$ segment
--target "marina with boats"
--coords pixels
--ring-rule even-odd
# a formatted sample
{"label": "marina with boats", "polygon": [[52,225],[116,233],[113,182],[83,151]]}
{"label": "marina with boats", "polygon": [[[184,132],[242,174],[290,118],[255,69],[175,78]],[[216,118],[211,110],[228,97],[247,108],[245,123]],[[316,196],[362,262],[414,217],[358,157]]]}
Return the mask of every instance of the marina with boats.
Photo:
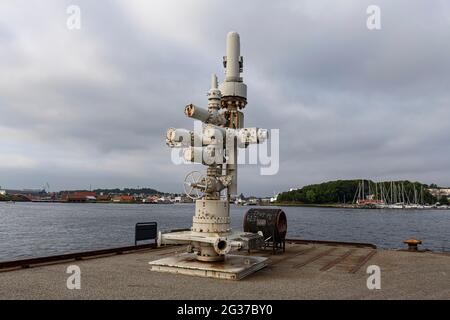
{"label": "marina with boats", "polygon": [[411,184],[406,187],[404,182],[374,182],[362,180],[359,183],[351,206],[359,208],[390,209],[450,209],[449,205],[438,202],[431,204],[425,200],[425,192],[430,193],[430,189],[425,190],[423,186],[424,185],[416,186],[416,184]]}

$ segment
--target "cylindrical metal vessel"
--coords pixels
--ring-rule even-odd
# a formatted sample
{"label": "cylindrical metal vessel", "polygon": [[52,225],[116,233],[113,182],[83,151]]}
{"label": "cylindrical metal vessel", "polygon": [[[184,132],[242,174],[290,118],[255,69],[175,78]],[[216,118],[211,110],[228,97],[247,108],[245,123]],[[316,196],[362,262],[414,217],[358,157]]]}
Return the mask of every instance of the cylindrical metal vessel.
{"label": "cylindrical metal vessel", "polygon": [[190,104],[185,107],[185,115],[190,118],[195,118],[193,119],[199,120],[203,122],[206,122],[210,116],[210,114],[208,111],[208,110],[198,107],[193,104]]}
{"label": "cylindrical metal vessel", "polygon": [[239,81],[240,69],[239,63],[240,53],[240,38],[238,33],[234,32],[229,32],[227,35],[227,44],[226,46],[227,50],[226,73],[226,81]]}
{"label": "cylindrical metal vessel", "polygon": [[272,237],[271,241],[281,242],[285,239],[287,231],[287,219],[285,214],[283,210],[279,209],[259,208],[252,208],[247,211],[244,217],[243,227],[245,232],[249,232],[256,233],[260,230],[263,234],[265,239]]}

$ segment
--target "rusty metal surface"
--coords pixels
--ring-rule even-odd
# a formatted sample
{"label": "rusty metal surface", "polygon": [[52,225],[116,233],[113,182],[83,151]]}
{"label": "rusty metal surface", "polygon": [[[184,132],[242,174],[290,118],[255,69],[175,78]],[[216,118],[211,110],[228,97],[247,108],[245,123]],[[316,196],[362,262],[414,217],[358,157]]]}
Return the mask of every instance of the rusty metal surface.
{"label": "rusty metal surface", "polygon": [[[156,254],[156,256],[165,256],[173,254],[182,253],[186,252],[186,247],[181,245],[169,245],[171,246],[169,247],[165,246],[159,248],[162,249],[166,249],[160,253]],[[169,249],[170,247],[174,247],[176,249],[172,250],[167,250],[168,247]]]}
{"label": "rusty metal surface", "polygon": [[310,247],[312,248],[303,249],[293,254],[287,255],[280,259],[273,261],[270,264],[269,262],[269,266],[272,266],[282,262],[284,262],[288,260],[293,259],[301,255],[303,255],[315,250],[316,250],[316,247]]}
{"label": "rusty metal surface", "polygon": [[320,253],[301,263],[293,265],[292,267],[298,269],[317,260],[318,260],[323,257],[338,249],[335,247],[336,248],[331,248]]}
{"label": "rusty metal surface", "polygon": [[320,271],[326,271],[330,269],[343,261],[352,254],[355,250],[353,249],[346,251],[344,254],[333,260],[321,268]]}
{"label": "rusty metal surface", "polygon": [[269,238],[273,238],[272,241],[278,242],[282,242],[285,238],[287,231],[287,219],[285,214],[283,210],[279,209],[265,208],[253,208],[248,210],[245,214],[243,222],[243,228],[245,232],[251,232],[256,233],[259,231],[263,232],[265,239]]}
{"label": "rusty metal surface", "polygon": [[156,249],[156,244],[144,244],[146,245],[131,246],[108,249],[99,250],[66,254],[42,257],[27,259],[17,260],[4,262],[0,262],[0,271],[5,270],[17,268],[27,268],[31,267],[35,265],[41,265],[62,262],[74,260],[81,260],[85,258],[91,258],[135,252],[141,250]]}
{"label": "rusty metal surface", "polygon": [[377,252],[377,250],[372,250],[366,255],[360,258],[360,259],[357,263],[349,272],[349,273],[353,274],[355,273],[369,261]]}
{"label": "rusty metal surface", "polygon": [[296,239],[286,239],[286,242],[290,243],[301,244],[316,244],[329,245],[344,246],[348,246],[360,248],[368,248],[377,249],[377,246],[373,244],[368,243],[348,242],[333,241],[317,240]]}

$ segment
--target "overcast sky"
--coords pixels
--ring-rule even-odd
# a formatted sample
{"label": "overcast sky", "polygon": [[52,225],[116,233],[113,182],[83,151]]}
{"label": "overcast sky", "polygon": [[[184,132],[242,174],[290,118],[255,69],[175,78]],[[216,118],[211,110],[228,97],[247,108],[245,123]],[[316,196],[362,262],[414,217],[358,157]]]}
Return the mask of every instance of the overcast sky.
{"label": "overcast sky", "polygon": [[[420,180],[426,183],[450,184],[450,5],[448,1],[368,1],[307,1],[196,1],[192,0],[52,1],[1,0],[0,5],[0,186],[10,188],[38,188],[49,182],[51,190],[82,188],[150,186],[162,191],[181,192],[183,176],[193,168],[186,166],[174,166],[170,160],[170,150],[165,144],[164,135],[168,127],[194,128],[192,122],[183,115],[184,106],[189,103],[205,106],[212,71],[223,80],[222,59],[227,31],[236,30],[241,36],[241,53],[245,59],[243,78],[248,86],[248,104],[245,109],[246,125],[280,129],[280,170],[276,176],[261,176],[256,166],[245,166],[240,169],[239,191],[246,194],[267,195],[293,187],[329,180],[353,178]],[[366,8],[373,3],[381,8],[381,30],[368,30]],[[68,5],[79,5],[81,12],[81,30],[69,30],[66,25]]]}

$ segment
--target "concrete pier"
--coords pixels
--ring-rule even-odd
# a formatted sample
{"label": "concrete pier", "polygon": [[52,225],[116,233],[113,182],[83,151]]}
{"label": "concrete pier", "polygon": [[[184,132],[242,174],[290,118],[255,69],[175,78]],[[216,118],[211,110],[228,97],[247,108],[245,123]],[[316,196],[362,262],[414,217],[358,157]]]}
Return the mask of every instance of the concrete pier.
{"label": "concrete pier", "polygon": [[[143,250],[138,252],[41,266],[31,266],[31,268],[0,272],[0,299],[450,299],[450,255],[430,252],[412,252],[376,249],[337,245],[287,243],[285,254],[271,255],[270,251],[260,251],[251,254],[268,257],[268,266],[261,270],[239,281],[223,280],[149,271],[149,261],[184,252],[186,248],[182,246]],[[69,290],[66,285],[67,279],[71,275],[66,272],[68,265],[78,265],[81,270],[81,290]],[[369,276],[366,272],[369,265],[379,266],[381,270],[381,290],[368,290],[367,281]]]}

